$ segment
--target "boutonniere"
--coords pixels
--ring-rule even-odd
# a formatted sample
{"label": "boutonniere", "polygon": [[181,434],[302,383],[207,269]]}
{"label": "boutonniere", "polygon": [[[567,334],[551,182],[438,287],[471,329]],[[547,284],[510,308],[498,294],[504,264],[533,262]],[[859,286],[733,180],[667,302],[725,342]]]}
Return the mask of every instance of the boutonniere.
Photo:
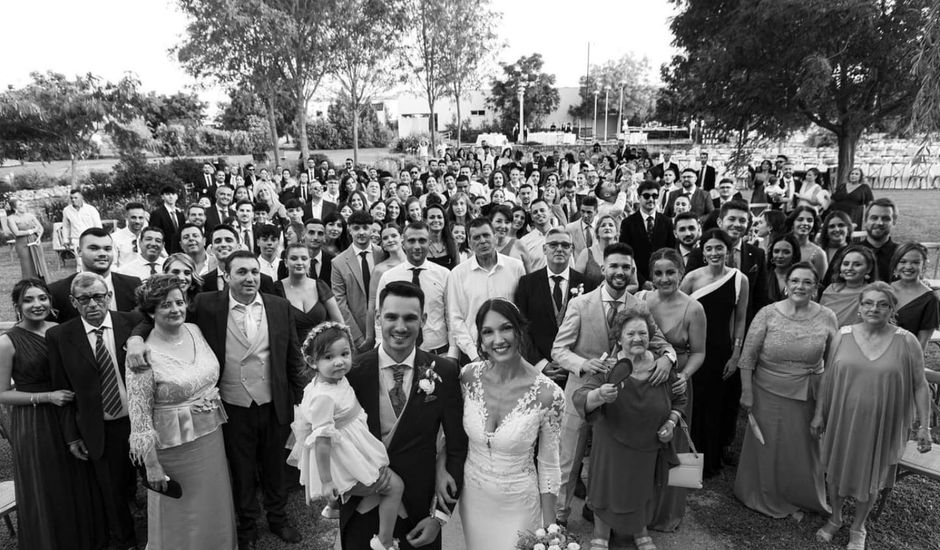
{"label": "boutonniere", "polygon": [[570,298],[573,298],[583,294],[585,291],[583,282],[582,284],[570,288],[569,293]]}
{"label": "boutonniere", "polygon": [[419,377],[418,384],[418,391],[425,394],[425,403],[436,400],[437,396],[433,395],[436,389],[436,384],[442,381],[441,377],[435,370],[436,366],[436,362],[432,361],[430,365],[418,366],[416,368]]}

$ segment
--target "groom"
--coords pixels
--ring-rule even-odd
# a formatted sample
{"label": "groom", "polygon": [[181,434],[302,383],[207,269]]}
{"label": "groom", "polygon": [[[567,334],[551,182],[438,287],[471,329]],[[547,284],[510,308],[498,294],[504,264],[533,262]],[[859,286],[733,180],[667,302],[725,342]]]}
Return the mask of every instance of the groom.
{"label": "groom", "polygon": [[[379,294],[378,320],[382,330],[382,346],[358,356],[347,378],[367,415],[370,432],[386,445],[390,461],[390,469],[401,477],[405,486],[399,518],[394,532],[402,550],[420,548],[441,549],[440,529],[449,519],[450,510],[434,501],[438,433],[443,427],[447,471],[456,481],[458,489],[462,486],[464,461],[467,453],[467,437],[462,426],[462,399],[457,366],[450,360],[416,349],[416,340],[424,322],[424,294],[420,287],[408,282],[391,282]],[[370,487],[359,485],[351,491],[353,496],[342,506],[340,519],[341,541],[343,550],[368,550],[372,536],[378,532],[377,494],[388,485],[388,472],[383,470],[378,481]]]}

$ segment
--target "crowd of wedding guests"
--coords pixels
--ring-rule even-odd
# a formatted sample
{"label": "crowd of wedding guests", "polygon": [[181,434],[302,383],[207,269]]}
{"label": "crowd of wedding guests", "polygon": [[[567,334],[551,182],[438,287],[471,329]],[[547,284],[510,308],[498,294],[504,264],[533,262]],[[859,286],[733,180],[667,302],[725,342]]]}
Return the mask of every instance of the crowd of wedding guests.
{"label": "crowd of wedding guests", "polygon": [[[832,189],[815,168],[797,172],[785,157],[763,162],[749,179],[752,204],[700,154],[693,166],[679,167],[665,150],[656,162],[636,147],[546,153],[484,147],[456,149],[397,173],[310,159],[297,171],[286,167],[230,170],[208,162],[190,194],[168,185],[156,206],[127,202],[124,227],[109,233],[77,189],[63,213],[65,243],[75,251],[78,273],[49,282],[39,246],[43,225],[19,204],[8,221],[24,273],[11,294],[18,323],[0,338],[0,403],[9,407],[21,548],[135,548],[138,544],[131,511],[139,478],[148,488],[148,548],[254,548],[263,508],[269,530],[291,544],[302,540],[284,506],[299,474],[287,464],[294,411],[309,383],[344,364],[319,363],[329,349],[312,341],[327,322],[342,329],[331,341],[364,364],[402,363],[407,370],[377,381],[353,367],[349,380],[368,415],[368,428],[389,452],[375,485],[358,485],[322,510],[325,517],[340,517],[344,549],[377,548],[372,540],[390,509],[401,548],[440,548],[440,531],[459,499],[470,549],[515,548],[514,533],[556,522],[566,526],[575,498],[584,498],[583,515],[595,525],[590,548],[606,548],[612,532],[632,535],[640,550],[656,548],[650,531],[675,531],[684,519],[686,490],[667,485],[669,467],[692,446],[704,455],[705,479],[736,465],[734,493],[746,507],[775,518],[813,512],[830,516],[815,536],[827,542],[843,527],[843,500],[857,501],[848,548],[865,548],[865,521],[878,492],[889,486],[912,425],[922,452],[931,446],[925,348],[940,319],[937,294],[924,282],[928,251],[916,242],[896,243],[891,236],[902,214],[888,197],[875,198],[857,167]],[[487,499],[507,499],[491,486],[498,431],[531,396],[532,378],[495,375],[478,365],[544,375],[556,389],[534,397],[543,432],[516,449],[541,471],[531,491],[536,514],[503,514],[503,530],[473,527],[500,524]],[[476,402],[485,429],[461,429],[441,404],[424,418],[410,413],[407,387],[418,387],[419,363],[436,357],[445,365],[476,365],[459,377],[464,391],[447,402],[470,411]],[[439,467],[408,471],[400,438],[411,437],[411,421],[434,433],[419,439],[420,464]],[[404,478],[400,507],[368,509],[369,495],[388,496]],[[741,409],[753,418],[737,456],[733,445]],[[389,398],[366,405],[362,388],[382,386]],[[478,440],[491,448],[490,456],[473,451]],[[434,442],[442,426],[448,443]]]}

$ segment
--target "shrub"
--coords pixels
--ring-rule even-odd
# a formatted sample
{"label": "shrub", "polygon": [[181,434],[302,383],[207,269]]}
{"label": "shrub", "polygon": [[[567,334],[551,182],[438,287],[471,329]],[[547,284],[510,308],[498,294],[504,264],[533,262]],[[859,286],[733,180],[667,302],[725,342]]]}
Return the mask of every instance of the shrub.
{"label": "shrub", "polygon": [[69,185],[69,179],[64,177],[60,178],[55,177],[40,171],[27,171],[13,177],[13,188],[16,190],[31,190],[51,188],[62,185]]}
{"label": "shrub", "polygon": [[430,141],[430,137],[429,134],[423,133],[421,134],[415,134],[407,136],[395,138],[390,145],[390,151],[394,153],[403,153],[405,154],[412,153],[417,149],[422,139]]}

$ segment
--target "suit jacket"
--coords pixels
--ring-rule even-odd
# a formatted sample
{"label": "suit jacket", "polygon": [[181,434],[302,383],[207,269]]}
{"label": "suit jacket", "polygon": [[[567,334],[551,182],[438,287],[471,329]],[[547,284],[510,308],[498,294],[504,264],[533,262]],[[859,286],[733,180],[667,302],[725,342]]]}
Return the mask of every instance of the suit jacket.
{"label": "suit jacket", "polygon": [[[367,333],[368,289],[363,280],[361,265],[361,258],[355,254],[354,248],[352,245],[342,252],[332,260],[331,284],[334,295],[345,322],[349,327],[355,343],[362,342],[360,349],[371,348],[374,342],[368,342]],[[373,269],[381,260],[377,249],[372,246],[373,258]]]}
{"label": "suit jacket", "polygon": [[[769,303],[767,284],[767,273],[765,253],[760,247],[743,242],[741,253],[741,271],[747,276],[749,284],[749,298],[747,310],[747,325],[749,326],[756,312]],[[705,266],[701,248],[697,248],[688,255],[686,272]]]}
{"label": "suit jacket", "polygon": [[[701,218],[715,209],[711,199],[710,194],[698,186],[691,196],[692,211],[697,217]],[[680,188],[674,191],[669,194],[664,212],[664,214],[670,218],[675,217],[674,206],[675,202],[678,197],[684,194],[684,190]]]}
{"label": "suit jacket", "polygon": [[552,362],[552,346],[569,302],[573,296],[571,291],[586,283],[582,274],[574,269],[569,270],[568,291],[565,291],[562,310],[556,314],[551,293],[553,283],[549,278],[547,266],[521,277],[514,298],[514,302],[529,322],[527,330],[531,344],[525,357],[530,363],[535,364],[544,359]]}
{"label": "suit jacket", "polygon": [[563,197],[559,200],[559,206],[565,214],[567,218],[567,223],[576,221],[580,219],[580,208],[583,196],[575,194],[573,199],[574,204],[570,204],[568,200]]}
{"label": "suit jacket", "polygon": [[[111,274],[114,291],[113,299],[118,311],[127,312],[134,310],[137,306],[135,291],[141,282],[139,278],[112,272]],[[70,299],[70,288],[76,273],[52,283],[49,287],[53,305],[58,311],[57,321],[61,323],[79,316],[78,312],[72,305]]]}
{"label": "suit jacket", "polygon": [[[322,220],[331,213],[337,211],[337,205],[334,203],[323,199],[320,217],[318,219]],[[303,219],[306,220],[313,218],[310,201],[304,205],[303,214]]]}
{"label": "suit jacket", "polygon": [[[221,290],[218,285],[219,269],[217,268],[203,276],[203,281],[202,292],[215,292]],[[276,295],[276,293],[273,279],[267,275],[262,273],[260,279],[259,289],[261,293]]]}
{"label": "suit jacket", "polygon": [[197,196],[197,200],[203,197],[207,197],[213,205],[215,201],[215,193],[218,186],[216,185],[214,175],[210,174],[208,180],[205,174],[201,174],[195,183],[195,188]]}
{"label": "suit jacket", "polygon": [[[320,280],[331,286],[332,262],[334,256],[323,249],[321,259],[322,265],[318,265],[319,273],[315,274],[313,265],[311,265],[308,275],[311,278]],[[283,261],[278,264],[277,280],[281,280],[289,276],[287,264]]]}
{"label": "suit jacket", "polygon": [[664,163],[660,163],[656,165],[652,168],[650,173],[652,178],[657,181],[662,180],[665,172],[668,168],[672,168],[678,173],[680,169],[678,165],[673,162],[671,162],[666,165]]}
{"label": "suit jacket", "polygon": [[[577,258],[581,251],[583,251],[586,247],[586,239],[580,219],[567,224],[565,227],[566,232],[572,237],[572,258]],[[592,240],[597,238],[592,235]]]}
{"label": "suit jacket", "polygon": [[172,221],[171,214],[163,204],[151,213],[150,221],[150,225],[158,228],[162,230],[164,234],[164,246],[168,254],[172,254],[181,251],[181,246],[179,240],[179,227],[185,223],[184,213],[175,207],[175,216],[178,224],[175,227]]}
{"label": "suit jacket", "polygon": [[[94,351],[88,342],[81,318],[77,317],[49,329],[46,334],[49,365],[52,384],[55,389],[66,389],[75,393],[73,402],[59,409],[59,417],[65,445],[83,439],[91,459],[99,459],[103,456],[105,445],[104,417],[98,366]],[[115,361],[123,381],[125,377],[125,344],[133,329],[144,317],[138,312],[124,313],[111,311],[115,348]]]}
{"label": "suit jacket", "polygon": [[710,191],[715,188],[716,182],[716,171],[714,167],[706,164],[704,174],[702,172],[702,168],[700,165],[696,170],[698,177],[697,185],[705,191]]}
{"label": "suit jacket", "polygon": [[204,225],[206,239],[208,240],[211,231],[217,226],[227,222],[232,216],[234,213],[229,207],[229,215],[223,219],[220,216],[217,208],[214,205],[206,210],[206,221]]}
{"label": "suit jacket", "polygon": [[[556,336],[552,349],[552,356],[556,362],[570,372],[565,391],[567,404],[565,409],[571,413],[575,411],[572,399],[574,393],[591,375],[581,375],[581,365],[588,360],[612,352],[606,323],[605,306],[603,302],[603,284],[592,291],[576,297],[569,301],[564,318]],[[668,351],[674,353],[674,349],[664,338],[658,327],[650,340],[650,350],[657,354]],[[625,293],[625,305],[629,307],[640,302],[629,293]]]}
{"label": "suit jacket", "polygon": [[642,213],[638,211],[628,217],[621,223],[620,234],[620,241],[629,244],[633,249],[635,262],[637,267],[638,281],[641,285],[649,279],[649,261],[653,252],[661,248],[673,248],[676,244],[671,220],[661,213],[654,213],[654,222],[652,236],[652,241],[648,236]]}
{"label": "suit jacket", "polygon": [[[288,301],[280,297],[262,292],[261,296],[267,317],[270,358],[271,393],[278,423],[282,425],[288,425],[293,420],[293,406],[300,402],[303,389],[309,381],[308,369],[302,357],[294,320],[294,314]],[[226,337],[229,309],[230,293],[225,291],[198,293],[188,311],[187,321],[197,324],[220,363],[220,376],[225,367]]]}
{"label": "suit jacket", "polygon": [[[430,396],[418,391],[419,371],[414,373],[407,403],[400,416],[396,430],[387,448],[391,469],[401,477],[405,486],[402,503],[408,515],[408,524],[413,525],[427,517],[435,494],[435,466],[437,454],[436,446],[439,431],[443,429],[446,447],[445,467],[457,484],[458,494],[463,485],[464,464],[467,452],[467,437],[462,425],[463,403],[459,380],[459,369],[453,361],[416,349],[415,369],[435,364],[435,372],[442,378]],[[381,425],[379,403],[380,388],[377,350],[372,350],[357,357],[347,378],[368,418],[367,422],[371,434],[381,441]],[[340,518],[341,536],[360,501],[361,497],[352,497],[342,505]]]}

